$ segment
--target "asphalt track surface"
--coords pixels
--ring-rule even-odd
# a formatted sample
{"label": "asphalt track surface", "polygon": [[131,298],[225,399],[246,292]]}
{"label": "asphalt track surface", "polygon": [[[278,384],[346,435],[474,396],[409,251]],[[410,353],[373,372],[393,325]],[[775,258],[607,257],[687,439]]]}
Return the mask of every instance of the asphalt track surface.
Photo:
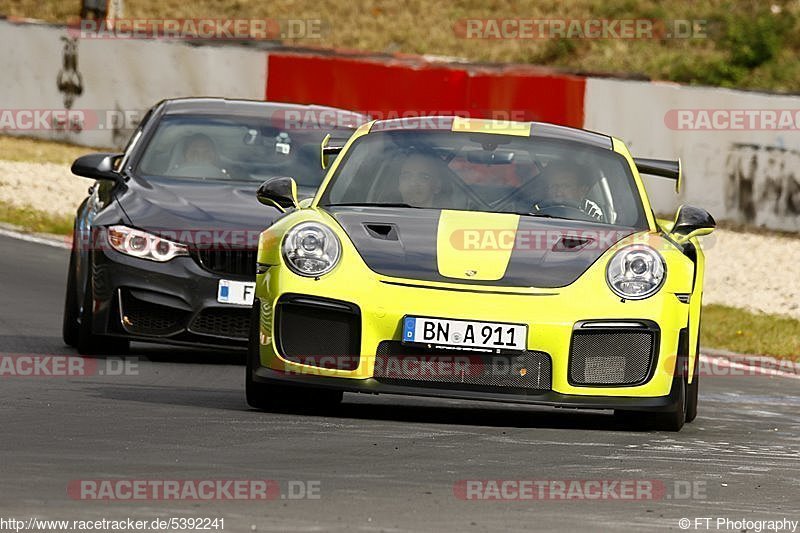
{"label": "asphalt track surface", "polygon": [[[128,375],[95,375],[76,377],[0,377],[0,518],[100,519],[194,517],[224,518],[224,531],[382,531],[679,530],[680,518],[712,517],[709,527],[693,521],[691,531],[735,530],[717,526],[716,518],[736,520],[800,520],[800,381],[780,377],[719,375],[703,378],[699,418],[677,434],[637,430],[619,425],[609,413],[387,396],[346,395],[341,409],[329,414],[278,414],[253,411],[244,403],[242,354],[133,344]],[[0,236],[0,350],[1,354],[77,355],[59,339],[67,251]],[[66,490],[72,481],[88,479],[145,480],[267,479],[279,483],[281,496],[265,501],[94,501],[77,499]],[[617,500],[478,501],[457,498],[453,487],[460,480],[629,480],[652,482],[656,488],[653,499]],[[291,483],[297,495],[303,485],[320,496],[313,499],[288,499]],[[102,358],[90,361],[102,370],[112,363]]]}

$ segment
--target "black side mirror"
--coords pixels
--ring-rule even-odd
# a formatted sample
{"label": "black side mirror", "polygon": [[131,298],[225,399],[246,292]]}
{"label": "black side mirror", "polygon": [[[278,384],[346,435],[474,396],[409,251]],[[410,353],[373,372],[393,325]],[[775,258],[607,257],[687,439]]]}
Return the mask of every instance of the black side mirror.
{"label": "black side mirror", "polygon": [[297,195],[297,186],[295,181],[290,177],[276,177],[263,182],[259,187],[256,193],[256,196],[259,202],[265,205],[277,207],[282,211],[286,211],[286,209],[297,208],[299,203]]}
{"label": "black side mirror", "polygon": [[716,223],[713,217],[704,209],[687,205],[683,205],[678,209],[671,233],[678,241],[685,241],[698,236],[708,235],[715,229]]}
{"label": "black side mirror", "polygon": [[96,153],[83,156],[76,159],[71,166],[71,172],[76,175],[97,180],[109,180],[118,183],[123,182],[123,176],[116,171],[116,165],[123,154],[113,153]]}

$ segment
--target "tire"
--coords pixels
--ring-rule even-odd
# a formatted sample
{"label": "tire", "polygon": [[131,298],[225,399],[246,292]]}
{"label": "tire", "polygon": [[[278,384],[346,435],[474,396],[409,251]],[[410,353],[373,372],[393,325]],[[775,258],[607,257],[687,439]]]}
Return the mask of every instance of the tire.
{"label": "tire", "polygon": [[678,362],[682,367],[676,367],[677,376],[673,380],[673,388],[677,387],[677,394],[678,400],[671,410],[651,412],[645,411],[635,411],[615,410],[614,415],[622,424],[634,426],[639,429],[652,429],[666,431],[677,432],[681,430],[688,417],[687,413],[688,399],[686,378],[687,368],[686,358],[680,358]]}
{"label": "tire", "polygon": [[699,334],[698,336],[695,364],[692,375],[692,383],[689,385],[687,390],[686,423],[691,423],[696,419],[697,415],[699,395],[699,377],[700,351]]}
{"label": "tire", "polygon": [[260,351],[259,329],[260,311],[260,301],[255,299],[251,314],[247,359],[245,385],[246,401],[249,406],[260,410],[278,412],[309,411],[317,411],[334,408],[340,404],[343,398],[343,392],[334,390],[302,388],[277,384],[257,383],[253,378],[254,371],[259,367]]}
{"label": "tire", "polygon": [[78,317],[79,311],[77,294],[76,293],[77,289],[75,269],[75,259],[76,253],[73,240],[73,248],[71,252],[68,270],[66,289],[62,323],[62,337],[65,344],[72,347],[76,347],[78,343],[79,329],[79,324]]}
{"label": "tire", "polygon": [[124,338],[105,336],[94,334],[92,330],[93,316],[93,290],[90,272],[92,270],[87,268],[87,279],[78,329],[76,348],[81,355],[95,355],[99,354],[110,355],[123,355],[128,353],[130,345],[130,341]]}
{"label": "tire", "polygon": [[677,432],[681,430],[687,418],[687,387],[685,373],[674,381],[673,387],[678,386],[678,401],[671,411],[663,412],[658,412],[653,414],[652,423],[653,428],[659,430]]}

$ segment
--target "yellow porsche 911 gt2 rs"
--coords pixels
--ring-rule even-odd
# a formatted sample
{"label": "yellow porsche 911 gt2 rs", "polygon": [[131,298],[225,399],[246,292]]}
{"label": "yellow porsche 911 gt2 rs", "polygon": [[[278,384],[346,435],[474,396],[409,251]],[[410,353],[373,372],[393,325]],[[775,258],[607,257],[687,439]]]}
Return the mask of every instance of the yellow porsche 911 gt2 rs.
{"label": "yellow porsche 911 gt2 rs", "polygon": [[500,122],[452,117],[373,121],[362,126],[342,147],[321,143],[322,162],[338,153],[314,199],[298,203],[294,179],[274,177],[257,191],[260,202],[281,207],[286,213],[261,234],[246,380],[247,402],[262,410],[288,406],[327,406],[340,402],[344,392],[404,394],[611,410],[627,419],[674,431],[696,417],[698,393],[697,365],[704,259],[697,237],[711,233],[716,223],[703,209],[682,205],[673,221],[656,220],[639,174],[652,174],[680,181],[680,162],[633,158],[620,140],[601,134],[543,123]]}

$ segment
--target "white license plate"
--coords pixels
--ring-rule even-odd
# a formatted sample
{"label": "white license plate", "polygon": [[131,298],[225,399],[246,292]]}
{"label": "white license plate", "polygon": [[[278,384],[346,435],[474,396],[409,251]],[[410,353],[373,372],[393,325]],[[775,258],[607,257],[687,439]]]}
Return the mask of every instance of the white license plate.
{"label": "white license plate", "polygon": [[217,301],[221,303],[237,305],[252,305],[254,300],[255,288],[255,282],[245,282],[221,279],[218,285]]}
{"label": "white license plate", "polygon": [[403,343],[421,343],[448,346],[471,348],[484,348],[510,350],[526,350],[527,325],[431,318],[406,316],[403,325]]}

